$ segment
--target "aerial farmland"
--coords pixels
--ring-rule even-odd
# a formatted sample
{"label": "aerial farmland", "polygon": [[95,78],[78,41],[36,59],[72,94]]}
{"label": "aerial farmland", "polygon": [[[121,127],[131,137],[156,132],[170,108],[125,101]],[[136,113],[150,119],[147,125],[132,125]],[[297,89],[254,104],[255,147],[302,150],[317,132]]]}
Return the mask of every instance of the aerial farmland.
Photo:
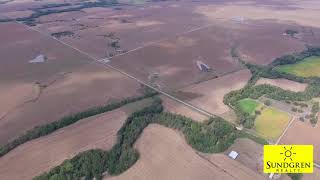
{"label": "aerial farmland", "polygon": [[[126,180],[144,179],[148,180],[199,179],[261,180],[265,179],[298,180],[317,179],[320,175],[319,113],[320,109],[320,3],[316,0],[301,1],[291,0],[278,1],[270,0],[227,0],[215,1],[169,0],[163,1],[151,0],[0,0],[0,175],[0,179],[21,180],[83,179]],[[310,174],[299,173],[269,174],[263,172],[263,145],[314,145],[314,172]]]}

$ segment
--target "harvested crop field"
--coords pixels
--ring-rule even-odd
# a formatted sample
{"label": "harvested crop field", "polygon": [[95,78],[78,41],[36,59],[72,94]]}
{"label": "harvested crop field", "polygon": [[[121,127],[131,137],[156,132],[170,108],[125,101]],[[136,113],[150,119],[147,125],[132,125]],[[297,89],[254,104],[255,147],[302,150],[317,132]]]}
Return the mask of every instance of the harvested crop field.
{"label": "harvested crop field", "polygon": [[188,107],[169,98],[164,96],[161,96],[162,102],[163,100],[162,105],[164,106],[164,110],[168,112],[185,116],[192,119],[193,120],[197,121],[202,122],[208,119],[208,117],[204,115],[203,115],[196,111],[191,109]]}
{"label": "harvested crop field", "polygon": [[300,52],[305,49],[305,44],[302,40],[296,39],[283,35],[283,32],[290,27],[280,24],[273,23],[267,22],[252,22],[252,24],[247,27],[240,30],[236,31],[235,39],[238,44],[237,50],[242,59],[248,62],[256,64],[266,65],[270,63],[275,59],[284,55],[289,54]]}
{"label": "harvested crop field", "polygon": [[[179,89],[187,86],[196,83],[239,70],[242,68],[239,63],[230,56],[230,49],[232,45],[228,38],[228,34],[224,28],[215,27],[203,29],[165,41],[160,42],[122,56],[119,56],[112,58],[110,64],[129,73],[140,79],[153,84],[155,86],[166,90]],[[211,68],[207,71],[200,70],[196,63],[200,60]],[[136,66],[132,66],[133,63]]]}
{"label": "harvested crop field", "polygon": [[320,57],[314,56],[306,58],[305,59],[299,62],[294,64],[284,65],[279,66],[274,69],[285,73],[291,74],[302,77],[320,77]]}
{"label": "harvested crop field", "polygon": [[290,116],[286,113],[274,108],[265,107],[261,112],[261,115],[258,115],[255,121],[255,123],[254,127],[257,133],[262,136],[268,139],[276,141],[277,139],[282,133],[288,124],[290,120]]}
{"label": "harvested crop field", "polygon": [[219,115],[229,112],[229,107],[223,103],[223,97],[231,91],[236,90],[243,88],[252,75],[248,70],[242,70],[237,72],[236,72],[214,79],[210,80],[197,84],[192,85],[180,90],[186,92],[197,93],[201,95],[197,98],[195,98],[189,101],[192,105],[199,107],[211,113]]}
{"label": "harvested crop field", "polygon": [[[121,175],[113,177],[106,177],[105,179],[115,180],[126,179],[124,180],[135,179],[145,180],[153,179],[157,179],[161,180],[166,179],[186,180],[203,179],[227,179],[225,180],[238,179],[239,177],[248,177],[248,174],[244,173],[244,170],[234,166],[229,168],[228,166],[233,163],[223,158],[224,165],[229,164],[225,167],[220,167],[213,164],[199,155],[186,143],[184,138],[177,132],[171,129],[158,125],[149,125],[144,131],[135,145],[140,154],[140,159],[129,169]],[[237,173],[233,172],[234,168],[239,169]]]}
{"label": "harvested crop field", "polygon": [[265,178],[264,176],[254,171],[247,167],[246,166],[245,164],[242,164],[230,158],[226,155],[222,154],[212,154],[214,155],[210,155],[206,156],[206,160],[207,159],[213,164],[219,168],[220,168],[227,172],[225,173],[230,173],[235,179],[252,180],[264,180]]}
{"label": "harvested crop field", "polygon": [[263,173],[263,145],[257,143],[249,139],[245,138],[238,138],[233,145],[230,146],[226,152],[228,155],[231,151],[235,151],[239,153],[239,155],[236,160],[237,161],[247,167],[259,174],[266,176],[267,175]]}
{"label": "harvested crop field", "polygon": [[243,17],[244,19],[255,20],[275,20],[283,23],[292,22],[298,24],[302,26],[307,26],[320,27],[317,17],[319,17],[320,13],[313,3],[319,3],[315,0],[311,0],[306,3],[305,1],[291,1],[284,3],[280,3],[264,1],[251,1],[225,4],[221,5],[207,5],[199,6],[195,11],[208,17],[208,19],[214,19],[219,16],[222,19],[231,19],[235,17]]}
{"label": "harvested crop field", "polygon": [[257,81],[256,85],[267,84],[274,86],[276,86],[281,88],[285,90],[289,90],[295,92],[301,92],[305,90],[307,86],[307,84],[297,82],[285,79],[273,79],[261,78]]}
{"label": "harvested crop field", "polygon": [[40,91],[40,90],[39,86],[27,83],[23,84],[24,83],[15,83],[11,84],[7,84],[6,86],[0,86],[0,93],[1,91],[0,98],[0,102],[7,102],[5,103],[0,104],[0,119],[2,119],[6,116],[17,107],[22,106],[26,103],[34,101],[38,98]]}
{"label": "harvested crop field", "polygon": [[[158,2],[156,6],[150,3],[143,5],[139,8],[125,5],[116,10],[112,7],[100,8],[87,8],[77,12],[59,13],[60,16],[50,15],[39,18],[36,28],[49,33],[55,33],[63,31],[71,31],[75,33],[75,36],[69,37],[63,37],[63,40],[84,51],[85,51],[98,58],[107,57],[111,56],[140,47],[159,40],[167,38],[172,38],[177,34],[197,28],[206,25],[206,21],[202,15],[192,13],[195,5],[193,3],[183,2],[179,8],[170,7],[171,3],[163,2]],[[116,49],[107,44],[111,39],[118,39],[120,47]],[[113,37],[108,35],[112,33]]]}
{"label": "harvested crop field", "polygon": [[[0,67],[6,67],[0,69],[0,89],[6,91],[1,91],[0,96],[1,101],[9,99],[11,103],[4,103],[7,101],[2,101],[1,107],[3,107],[1,112],[2,116],[0,123],[0,144],[3,144],[20,135],[31,128],[57,120],[63,116],[84,110],[94,106],[102,105],[112,100],[116,100],[141,94],[139,84],[117,72],[97,65],[91,62],[84,56],[46,37],[42,36],[38,33],[30,30],[21,25],[13,23],[2,23],[0,26],[1,31],[0,38],[0,53],[4,59],[0,63]],[[30,63],[35,58],[41,54],[45,56],[44,62]]]}
{"label": "harvested crop field", "polygon": [[280,142],[280,144],[298,144],[313,145],[314,147],[314,161],[319,164],[320,162],[320,142],[318,138],[320,131],[320,127],[318,123],[314,128],[309,122],[302,122],[297,119],[292,123],[292,124],[283,137]]}
{"label": "harvested crop field", "polygon": [[29,179],[51,169],[56,166],[61,164],[65,159],[69,159],[79,153],[87,150],[96,148],[105,149],[110,149],[116,141],[116,134],[124,122],[127,117],[126,113],[121,109],[120,109],[85,119],[72,125],[61,129],[51,134],[31,141],[21,145],[4,156],[0,158],[0,179],[7,179],[14,180]]}

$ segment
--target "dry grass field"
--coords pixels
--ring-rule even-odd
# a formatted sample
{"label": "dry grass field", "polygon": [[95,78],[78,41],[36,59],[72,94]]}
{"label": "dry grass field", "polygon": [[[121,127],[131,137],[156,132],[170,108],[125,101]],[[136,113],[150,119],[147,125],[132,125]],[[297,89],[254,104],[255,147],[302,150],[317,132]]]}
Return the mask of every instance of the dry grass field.
{"label": "dry grass field", "polygon": [[320,128],[319,124],[314,127],[308,122],[302,122],[298,120],[295,120],[290,127],[286,133],[283,137],[280,142],[280,144],[304,144],[308,145],[310,144],[314,146],[314,160],[316,163],[320,163],[320,142],[318,138],[320,132]]}
{"label": "dry grass field", "polygon": [[[222,179],[229,180],[245,178],[246,179],[253,179],[257,180],[261,176],[254,174],[253,170],[248,174],[249,169],[245,168],[235,161],[228,159],[223,155],[213,155],[214,158],[220,161],[216,165],[215,162],[210,162],[199,155],[186,143],[184,138],[177,132],[159,125],[150,125],[145,130],[135,145],[135,147],[140,153],[140,159],[129,169],[121,175],[113,177],[106,177],[105,180],[137,179],[144,180],[157,179],[161,180],[166,179],[184,180],[203,179]],[[251,178],[249,175],[255,175]]]}
{"label": "dry grass field", "polygon": [[300,92],[305,90],[307,86],[307,84],[300,83],[292,81],[285,79],[273,79],[261,78],[257,81],[256,85],[264,84],[268,84],[270,85],[279,87],[285,90],[289,90],[295,92]]}
{"label": "dry grass field", "polygon": [[110,149],[116,141],[116,134],[124,122],[127,117],[126,113],[121,109],[120,109],[85,119],[72,125],[57,131],[49,135],[33,140],[22,145],[13,150],[6,155],[0,158],[0,179],[8,179],[13,180],[30,179],[62,163],[65,159],[69,159],[79,153],[87,150],[96,148],[105,149]]}
{"label": "dry grass field", "polygon": [[[0,25],[1,32],[0,35],[0,53],[3,59],[0,63],[0,77],[0,90],[1,108],[0,131],[0,144],[4,144],[9,140],[14,138],[33,127],[55,121],[65,115],[83,110],[87,108],[104,104],[111,100],[120,99],[140,94],[140,85],[134,81],[113,70],[107,69],[90,62],[87,58],[74,51],[69,49],[55,41],[51,40],[25,28],[24,26],[12,23],[4,23]],[[28,62],[40,54],[42,54],[47,57],[44,62],[38,63]]]}
{"label": "dry grass field", "polygon": [[277,140],[281,135],[289,123],[292,118],[288,113],[279,110],[279,109],[272,107],[265,107],[263,108],[265,109],[261,110],[261,115],[258,115],[254,123],[254,128],[257,134],[269,140],[277,141]]}

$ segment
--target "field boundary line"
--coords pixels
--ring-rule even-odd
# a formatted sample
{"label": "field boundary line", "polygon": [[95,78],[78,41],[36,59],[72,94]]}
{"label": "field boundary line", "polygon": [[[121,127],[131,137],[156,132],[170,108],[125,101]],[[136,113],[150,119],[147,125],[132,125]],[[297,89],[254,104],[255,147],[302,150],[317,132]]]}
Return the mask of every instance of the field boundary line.
{"label": "field boundary line", "polygon": [[[203,155],[195,150],[194,151],[198,157],[204,160],[210,164],[211,165],[215,167],[221,171],[227,174],[236,179],[240,180],[240,179],[232,174],[231,174],[228,172],[223,168],[211,161]],[[211,154],[216,154],[214,153],[213,153]]]}
{"label": "field boundary line", "polygon": [[288,125],[283,132],[276,142],[275,145],[278,145],[282,138],[286,133],[287,131],[295,120],[296,120],[297,117],[295,116],[294,115]]}
{"label": "field boundary line", "polygon": [[117,54],[111,57],[101,58],[100,61],[109,61],[114,58],[117,57],[125,55],[130,53],[133,52],[143,49],[147,47],[164,41],[169,40],[172,38],[175,38],[181,36],[197,31],[208,28],[214,25],[215,24],[211,24],[203,26],[202,26],[195,28],[189,30],[184,32],[174,34],[172,37],[168,37],[161,39],[149,42],[144,45],[140,46],[123,53]]}

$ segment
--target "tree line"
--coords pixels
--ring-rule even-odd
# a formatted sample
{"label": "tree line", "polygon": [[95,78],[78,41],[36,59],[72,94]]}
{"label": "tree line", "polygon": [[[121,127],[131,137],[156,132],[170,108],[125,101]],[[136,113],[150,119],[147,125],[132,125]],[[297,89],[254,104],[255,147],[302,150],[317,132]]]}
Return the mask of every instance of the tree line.
{"label": "tree line", "polygon": [[57,130],[70,125],[79,121],[86,118],[99,114],[114,110],[123,106],[127,104],[131,103],[147,98],[157,95],[158,94],[154,91],[148,90],[150,91],[143,91],[147,94],[142,95],[142,96],[126,98],[120,101],[117,101],[109,103],[105,105],[92,108],[89,109],[81,112],[69,115],[63,117],[59,120],[42,126],[36,127],[28,131],[24,134],[6,144],[2,146],[0,146],[0,157],[4,156],[6,154],[13,149],[22,144],[26,142],[52,133]]}
{"label": "tree line", "polygon": [[[287,101],[307,101],[312,99],[312,98],[320,96],[320,78],[316,77],[306,78],[280,72],[274,70],[274,67],[281,65],[289,64],[293,64],[303,60],[304,59],[311,56],[320,56],[320,48],[308,46],[306,50],[300,53],[295,54],[291,55],[286,55],[278,58],[274,60],[270,65],[264,66],[248,63],[241,59],[238,55],[234,47],[231,51],[231,55],[236,58],[251,71],[252,75],[251,79],[249,81],[245,87],[239,90],[233,91],[224,96],[224,103],[233,109],[237,115],[238,123],[242,125],[247,128],[251,128],[254,126],[254,122],[256,118],[256,114],[252,115],[245,112],[241,110],[239,106],[237,105],[239,100],[247,98],[257,99],[262,96],[265,95],[271,99]],[[255,84],[260,77],[268,78],[272,79],[283,78],[302,83],[308,83],[308,86],[304,92],[294,92],[286,90],[281,89],[281,88],[265,84],[256,86]]]}
{"label": "tree line", "polygon": [[[3,19],[12,21],[16,20],[17,21],[21,21],[30,26],[35,26],[36,24],[36,19],[42,17],[40,16],[44,16],[52,14],[57,14],[66,12],[79,11],[86,8],[101,7],[106,7],[117,6],[122,5],[116,0],[100,0],[96,1],[87,1],[81,2],[74,4],[73,5],[69,3],[53,4],[44,5],[40,7],[31,9],[32,10],[34,11],[30,16],[26,17],[19,18],[13,19]],[[53,9],[51,8],[56,8],[59,7],[67,7],[63,9]]]}
{"label": "tree line", "polygon": [[139,159],[139,153],[132,147],[144,129],[146,127],[151,123],[155,123],[181,131],[184,135],[188,143],[195,149],[202,152],[211,153],[218,153],[224,151],[233,144],[236,138],[243,137],[250,138],[258,143],[267,144],[267,142],[263,139],[250,135],[243,131],[237,131],[233,125],[219,117],[210,119],[202,123],[197,122],[187,117],[175,114],[163,112],[161,98],[155,97],[151,105],[139,111],[135,112],[128,117],[126,121],[117,134],[117,142],[110,151],[105,151],[97,149],[86,151],[77,155],[73,158],[65,161],[60,165],[45,173],[39,176],[34,178],[34,180],[48,180],[57,179],[61,180],[82,179],[90,179],[94,178],[98,179],[102,179],[103,173],[107,173],[110,175],[117,175],[122,173],[134,164]]}

